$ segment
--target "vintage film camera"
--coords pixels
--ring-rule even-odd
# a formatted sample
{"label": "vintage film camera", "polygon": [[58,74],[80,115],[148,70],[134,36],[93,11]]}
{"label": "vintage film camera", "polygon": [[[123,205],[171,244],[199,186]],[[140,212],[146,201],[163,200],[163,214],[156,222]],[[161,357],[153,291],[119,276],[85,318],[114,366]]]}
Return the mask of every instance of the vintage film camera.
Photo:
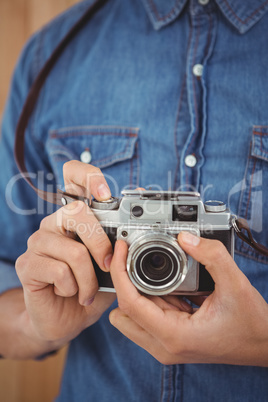
{"label": "vintage film camera", "polygon": [[[214,282],[204,267],[183,251],[176,240],[178,234],[182,231],[188,231],[198,236],[220,240],[233,257],[234,241],[234,231],[232,225],[232,215],[223,202],[217,201],[208,201],[203,203],[199,194],[195,192],[145,191],[134,190],[132,191],[124,191],[122,199],[114,198],[104,202],[92,201],[91,208],[107,234],[113,245],[117,239],[123,239],[129,246],[127,262],[127,272],[132,282],[141,292],[151,295],[165,295],[169,294],[182,295],[193,295],[208,294],[214,290]],[[113,284],[109,273],[104,272],[93,262],[99,284],[99,291],[114,292]]]}

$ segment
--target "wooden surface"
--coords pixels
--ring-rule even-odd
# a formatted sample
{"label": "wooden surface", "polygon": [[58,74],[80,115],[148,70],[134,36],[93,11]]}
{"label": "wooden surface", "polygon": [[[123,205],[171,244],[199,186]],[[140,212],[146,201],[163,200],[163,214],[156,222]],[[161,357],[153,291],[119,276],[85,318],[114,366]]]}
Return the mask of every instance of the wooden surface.
{"label": "wooden surface", "polygon": [[62,372],[66,354],[66,349],[63,349],[54,356],[48,358],[41,362],[35,361],[22,361],[0,360],[0,402],[48,402],[53,401],[58,394]]}
{"label": "wooden surface", "polygon": [[[31,34],[42,26],[52,18],[79,0],[0,0],[0,117],[3,111],[13,70],[17,59],[24,44]],[[53,401],[59,390],[59,386],[66,353],[66,348],[54,356],[49,358],[41,362],[29,361],[18,361],[0,360],[0,402],[48,402]]]}

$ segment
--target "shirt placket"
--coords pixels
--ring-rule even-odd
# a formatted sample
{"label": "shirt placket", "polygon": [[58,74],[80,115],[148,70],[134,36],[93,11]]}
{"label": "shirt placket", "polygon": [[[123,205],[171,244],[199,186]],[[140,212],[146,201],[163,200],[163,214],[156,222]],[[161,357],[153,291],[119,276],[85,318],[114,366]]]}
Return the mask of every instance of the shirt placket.
{"label": "shirt placket", "polygon": [[162,367],[162,389],[161,402],[170,402],[174,401],[174,399],[176,392],[176,375],[177,367],[174,365],[167,365]]}
{"label": "shirt placket", "polygon": [[[207,129],[206,125],[207,113],[207,90],[205,77],[207,73],[207,65],[213,50],[216,36],[217,14],[212,0],[191,0],[188,9],[191,27],[188,42],[185,80],[183,85],[182,94],[186,89],[187,97],[181,95],[180,108],[184,100],[188,103],[190,122],[189,134],[182,150],[177,150],[180,155],[180,175],[175,175],[175,188],[181,190],[185,190],[200,191],[200,182],[201,168],[204,162],[204,158],[203,151]],[[162,379],[162,389],[161,402],[179,402],[183,401],[183,365],[175,365],[171,366],[163,366]],[[177,136],[185,129],[186,122],[181,113],[178,119]],[[179,138],[176,138],[177,144],[181,142]]]}
{"label": "shirt placket", "polygon": [[204,156],[203,152],[207,129],[206,123],[207,119],[207,90],[205,77],[208,73],[207,69],[209,60],[214,46],[216,35],[216,31],[217,17],[214,3],[210,0],[191,0],[189,7],[189,14],[191,26],[191,34],[188,47],[186,67],[186,83],[188,104],[191,126],[189,134],[181,153],[180,164],[180,190],[200,191],[200,183],[201,169],[204,162]]}

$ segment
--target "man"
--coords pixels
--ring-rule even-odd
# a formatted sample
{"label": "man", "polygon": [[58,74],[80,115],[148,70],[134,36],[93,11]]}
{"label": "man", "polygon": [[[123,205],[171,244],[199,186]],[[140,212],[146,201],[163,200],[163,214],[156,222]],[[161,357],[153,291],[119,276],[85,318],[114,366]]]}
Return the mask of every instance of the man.
{"label": "man", "polygon": [[[204,199],[218,199],[228,203],[233,213],[248,219],[258,241],[268,245],[266,197],[268,140],[267,127],[266,52],[267,4],[262,2],[214,0],[169,1],[113,0],[103,6],[67,48],[48,77],[26,132],[25,154],[28,171],[39,188],[65,187],[69,192],[105,200],[112,194],[117,197],[123,188],[143,187],[160,189],[199,190]],[[215,292],[207,298],[197,313],[184,301],[173,297],[145,298],[132,286],[125,273],[126,245],[119,241],[114,254],[110,243],[90,210],[84,203],[75,202],[43,218],[52,210],[37,202],[35,194],[20,178],[13,157],[14,132],[22,107],[31,84],[58,42],[91,4],[91,0],[80,3],[32,38],[23,53],[16,70],[3,123],[1,150],[2,169],[0,179],[1,191],[7,195],[3,203],[1,250],[1,355],[18,358],[35,357],[52,352],[71,341],[59,400],[138,401],[265,400],[268,393],[267,322],[267,259],[240,241],[236,242],[236,265],[221,244],[180,233],[178,240],[184,250],[206,266],[216,284]],[[111,271],[119,302],[117,311],[113,294],[98,292],[98,287],[88,250],[103,271]],[[110,319],[134,344],[109,324],[109,315],[112,309]],[[79,234],[84,244],[74,241],[74,232]],[[17,258],[16,268],[23,290],[14,271],[14,263]]]}

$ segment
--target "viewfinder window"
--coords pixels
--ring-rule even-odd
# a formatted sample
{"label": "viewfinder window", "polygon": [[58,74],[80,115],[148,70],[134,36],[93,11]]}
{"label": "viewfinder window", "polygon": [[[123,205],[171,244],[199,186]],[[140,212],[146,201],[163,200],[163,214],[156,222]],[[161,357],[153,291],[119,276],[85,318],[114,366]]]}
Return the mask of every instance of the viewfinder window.
{"label": "viewfinder window", "polygon": [[197,205],[174,205],[173,208],[173,215],[172,217],[173,221],[192,222],[197,222],[197,212],[198,208]]}

